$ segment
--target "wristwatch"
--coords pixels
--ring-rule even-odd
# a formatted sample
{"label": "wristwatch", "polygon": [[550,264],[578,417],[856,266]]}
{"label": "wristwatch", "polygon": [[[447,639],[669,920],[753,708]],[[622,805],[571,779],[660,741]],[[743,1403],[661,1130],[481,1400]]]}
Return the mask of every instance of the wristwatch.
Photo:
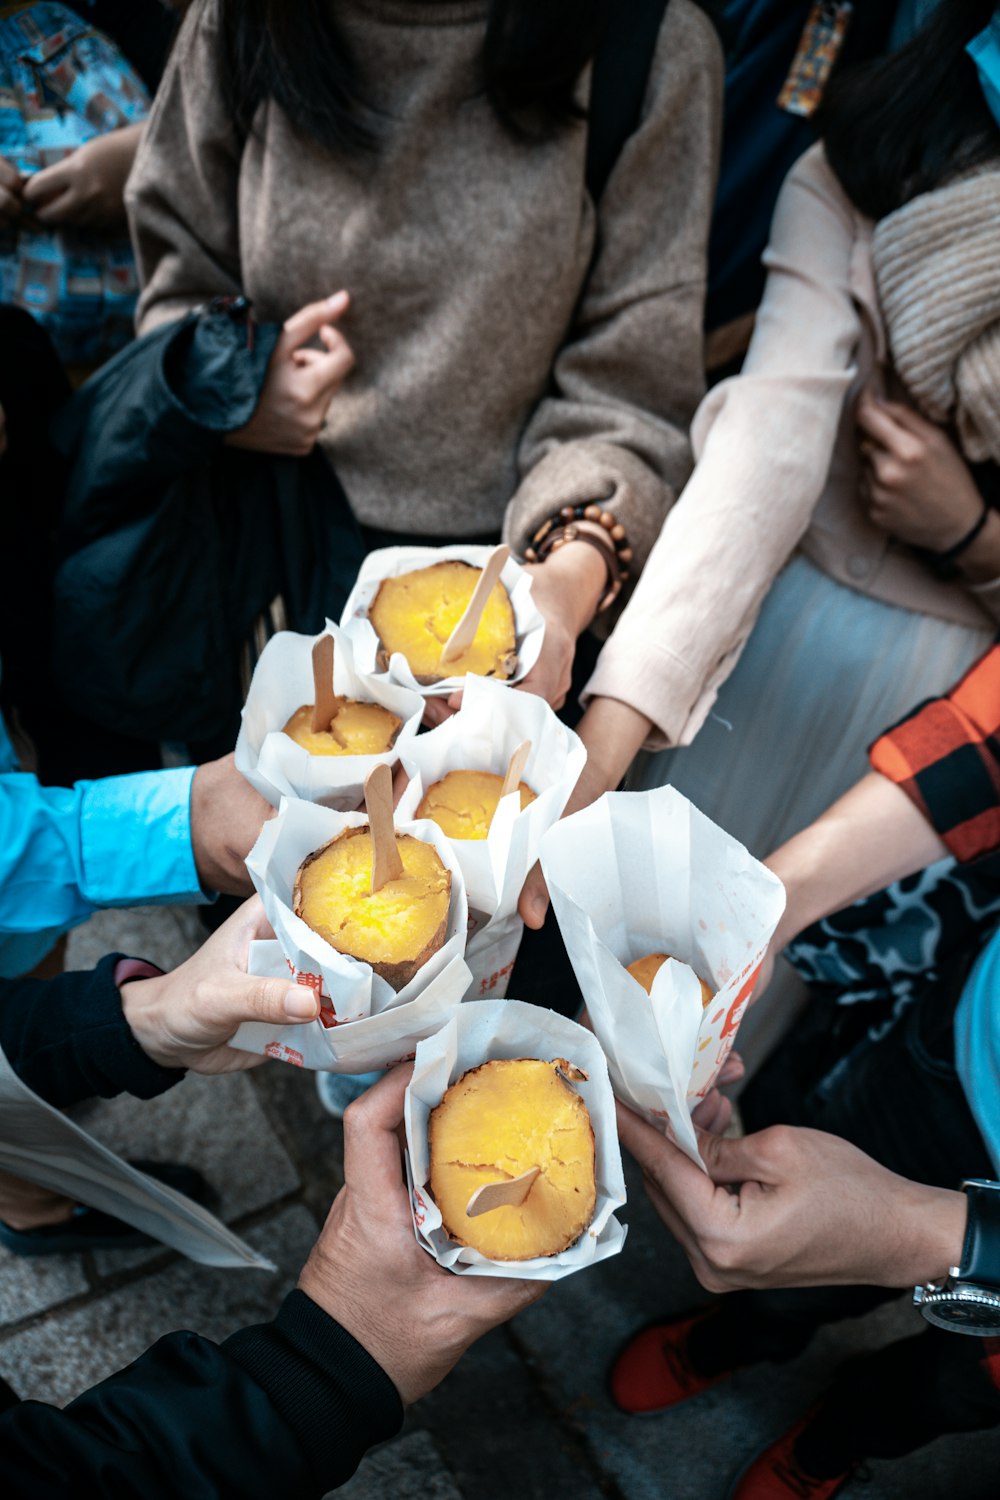
{"label": "wristwatch", "polygon": [[967,1197],[968,1215],[961,1264],[952,1268],[943,1281],[916,1287],[913,1296],[914,1303],[930,1323],[945,1330],[981,1337],[1000,1336],[1000,1182],[971,1179],[961,1183]]}

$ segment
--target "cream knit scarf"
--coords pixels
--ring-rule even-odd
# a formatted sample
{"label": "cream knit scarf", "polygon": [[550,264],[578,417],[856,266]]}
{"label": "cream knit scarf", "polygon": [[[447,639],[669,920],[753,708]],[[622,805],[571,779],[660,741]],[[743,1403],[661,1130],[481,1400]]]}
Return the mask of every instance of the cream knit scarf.
{"label": "cream knit scarf", "polygon": [[993,166],[914,199],[876,224],[872,260],[894,368],[918,408],[934,422],[953,425],[966,457],[972,462],[990,459],[1000,464],[1000,168]]}

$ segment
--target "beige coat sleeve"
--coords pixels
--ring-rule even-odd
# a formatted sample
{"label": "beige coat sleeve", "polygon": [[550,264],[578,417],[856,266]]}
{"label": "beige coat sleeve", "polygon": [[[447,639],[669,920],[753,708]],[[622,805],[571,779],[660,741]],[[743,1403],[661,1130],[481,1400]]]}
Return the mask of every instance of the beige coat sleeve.
{"label": "beige coat sleeve", "polygon": [[849,286],[857,224],[855,214],[817,146],[792,169],[778,200],[766,262],[770,275],[743,373],[713,388],[698,411],[692,433],[697,462],[693,476],[668,517],[634,593],[605,648],[583,696],[621,699],[654,722],[648,749],[689,743],[705,720],[720,687],[736,663],[771,584],[806,529],[827,477],[845,397],[854,379],[861,323]]}
{"label": "beige coat sleeve", "polygon": [[721,116],[722,54],[712,25],[689,0],[674,0],[661,29],[641,126],[626,144],[602,195],[597,233],[597,252],[573,329],[554,366],[551,396],[541,402],[524,434],[519,454],[521,483],[507,511],[505,536],[515,550],[522,553],[540,524],[562,505],[598,501],[614,511],[626,528],[638,569],[645,559],[667,512],[691,470],[688,428],[704,389],[702,332],[708,232],[715,183]]}
{"label": "beige coat sleeve", "polygon": [[137,313],[137,330],[142,333],[175,319],[217,295],[232,295],[241,292],[238,220],[238,185],[242,145],[223,103],[217,55],[218,36],[212,5],[191,7],[162,80],[126,192],[126,204],[142,287]]}

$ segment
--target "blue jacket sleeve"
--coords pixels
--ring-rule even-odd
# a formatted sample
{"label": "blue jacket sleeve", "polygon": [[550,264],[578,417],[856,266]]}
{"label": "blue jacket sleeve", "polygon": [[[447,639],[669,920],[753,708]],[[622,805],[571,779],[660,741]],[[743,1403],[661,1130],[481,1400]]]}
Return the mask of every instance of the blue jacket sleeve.
{"label": "blue jacket sleeve", "polygon": [[301,1291],[293,1291],[272,1322],[240,1331],[219,1346],[188,1331],[167,1335],[131,1365],[80,1396],[63,1411],[35,1402],[19,1403],[0,1416],[0,1488],[4,1494],[31,1496],[33,1500],[114,1495],[121,1500],[172,1500],[183,1494],[204,1500],[316,1500],[350,1478],[368,1447],[393,1435],[402,1423],[402,1408],[395,1387],[370,1354]]}
{"label": "blue jacket sleeve", "polygon": [[190,827],[190,797],[193,767],[80,782],[73,789],[41,786],[33,775],[14,771],[0,772],[0,935],[68,930],[102,907],[205,900],[195,866]]}

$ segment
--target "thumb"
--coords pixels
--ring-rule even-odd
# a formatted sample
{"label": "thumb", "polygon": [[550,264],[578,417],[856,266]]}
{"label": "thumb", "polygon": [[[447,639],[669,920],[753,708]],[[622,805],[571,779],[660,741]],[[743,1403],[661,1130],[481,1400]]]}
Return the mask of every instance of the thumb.
{"label": "thumb", "polygon": [[297,349],[317,336],[321,328],[344,313],[349,303],[349,295],[344,289],[329,298],[306,305],[285,321],[281,342],[285,352]]}
{"label": "thumb", "polygon": [[272,1024],[299,1024],[318,1018],[320,1006],[316,993],[307,986],[290,986],[285,979],[240,976],[238,982],[226,996],[225,1004],[234,1028],[244,1021],[254,1021]]}
{"label": "thumb", "polygon": [[518,902],[518,910],[526,926],[533,929],[539,929],[544,925],[549,905],[549,896],[546,883],[538,862],[529,873]]}
{"label": "thumb", "polygon": [[699,1150],[712,1181],[717,1184],[736,1185],[751,1181],[766,1181],[767,1177],[754,1136],[738,1137],[726,1137],[707,1134],[699,1130],[698,1137]]}

